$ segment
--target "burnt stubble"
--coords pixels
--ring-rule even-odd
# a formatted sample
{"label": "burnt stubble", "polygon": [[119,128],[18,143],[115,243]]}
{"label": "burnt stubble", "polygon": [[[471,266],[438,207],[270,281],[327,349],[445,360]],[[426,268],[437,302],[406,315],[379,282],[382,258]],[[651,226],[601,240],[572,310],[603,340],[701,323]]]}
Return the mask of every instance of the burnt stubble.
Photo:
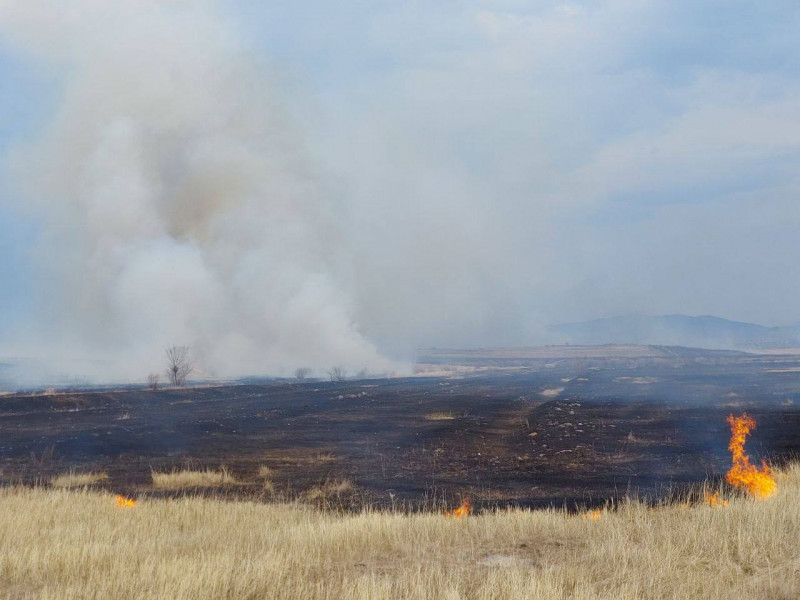
{"label": "burnt stubble", "polygon": [[[52,395],[17,395],[0,398],[0,459],[4,484],[45,482],[63,471],[104,471],[109,477],[99,487],[134,496],[188,493],[153,489],[150,471],[227,467],[239,483],[219,489],[189,492],[261,499],[300,497],[309,489],[331,481],[351,481],[354,488],[336,500],[344,507],[371,505],[422,507],[469,497],[475,505],[582,506],[614,500],[631,494],[655,500],[708,478],[720,478],[729,467],[727,414],[747,410],[759,423],[747,445],[751,455],[779,464],[800,452],[799,358],[792,355],[759,355],[662,349],[664,356],[545,360],[487,357],[479,369],[474,355],[469,357],[467,370],[453,369],[454,376],[340,381],[278,381],[253,385],[227,385],[168,390],[71,391]],[[273,487],[267,495],[258,471],[269,466]],[[449,356],[449,364],[458,366],[459,357]]]}

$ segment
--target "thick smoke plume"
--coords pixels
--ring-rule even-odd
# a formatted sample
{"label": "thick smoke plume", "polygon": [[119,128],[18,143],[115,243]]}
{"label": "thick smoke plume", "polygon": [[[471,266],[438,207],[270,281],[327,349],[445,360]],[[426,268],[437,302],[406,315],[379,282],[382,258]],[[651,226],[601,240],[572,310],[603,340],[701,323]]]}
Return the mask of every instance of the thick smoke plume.
{"label": "thick smoke plume", "polygon": [[[26,72],[21,91],[0,93],[0,114],[24,117],[4,126],[0,145],[17,138],[0,181],[4,194],[13,180],[13,196],[40,223],[39,272],[17,278],[24,288],[33,281],[42,295],[32,313],[35,326],[7,316],[28,348],[0,339],[0,356],[60,355],[112,359],[119,369],[98,368],[103,377],[143,377],[161,369],[165,345],[191,345],[199,368],[220,375],[291,372],[297,367],[396,370],[380,356],[411,357],[415,347],[521,345],[570,341],[548,325],[628,315],[714,315],[739,321],[779,325],[797,321],[796,252],[800,86],[789,62],[800,10],[772,12],[737,5],[700,11],[675,2],[519,3],[477,0],[450,3],[276,2],[193,0],[0,0],[0,66]],[[30,95],[32,108],[17,111],[16,102]],[[30,295],[22,290],[11,313]],[[45,90],[29,94],[29,80]]]}
{"label": "thick smoke plume", "polygon": [[16,52],[58,73],[59,86],[56,115],[25,148],[15,147],[7,165],[29,209],[42,224],[40,281],[47,282],[37,314],[38,329],[51,346],[79,355],[112,359],[96,376],[134,378],[162,366],[164,348],[173,343],[191,345],[199,369],[218,375],[289,372],[297,367],[385,370],[391,366],[354,325],[350,268],[342,207],[309,160],[287,109],[291,102],[273,69],[254,60],[242,46],[234,27],[207,2],[182,2],[73,0],[66,2],[0,2],[0,33]]}

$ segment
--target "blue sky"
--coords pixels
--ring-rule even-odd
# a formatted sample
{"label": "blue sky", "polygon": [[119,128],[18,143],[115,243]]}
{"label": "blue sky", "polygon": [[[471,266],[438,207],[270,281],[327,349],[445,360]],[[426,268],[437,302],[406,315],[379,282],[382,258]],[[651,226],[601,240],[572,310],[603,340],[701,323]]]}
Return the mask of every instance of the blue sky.
{"label": "blue sky", "polygon": [[[631,313],[706,313],[773,325],[800,320],[795,300],[800,293],[795,240],[800,220],[800,5],[794,2],[600,0],[592,2],[453,1],[443,2],[234,2],[173,3],[166,10],[149,3],[119,3],[131,26],[122,28],[112,10],[93,0],[80,0],[73,14],[53,1],[36,0],[25,6],[6,0],[0,6],[0,148],[17,157],[20,144],[43,139],[83,74],[95,72],[92,54],[117,52],[116,43],[96,31],[114,32],[121,48],[160,19],[166,19],[180,43],[205,48],[207,17],[236,40],[237,51],[266,73],[318,177],[342,214],[343,265],[331,275],[359,332],[380,348],[400,344],[525,343],[547,324]],[[58,233],[58,222],[26,209],[27,197],[3,184],[0,210],[1,331],[39,314],[29,305],[43,294],[41,262],[51,252],[38,241],[43,231]],[[130,18],[136,10],[152,14],[152,20]],[[59,17],[70,25],[56,29]]]}
{"label": "blue sky", "polygon": [[[30,303],[33,285],[31,272],[32,254],[36,239],[36,226],[33,220],[23,215],[8,202],[0,202],[0,279],[3,283],[0,289],[0,334],[25,314]],[[52,91],[48,89],[47,83],[30,70],[26,63],[0,44],[0,152],[7,150],[13,143],[22,139],[33,131],[37,123],[46,118],[46,105]],[[7,198],[13,193],[5,178],[0,178],[0,196]]]}

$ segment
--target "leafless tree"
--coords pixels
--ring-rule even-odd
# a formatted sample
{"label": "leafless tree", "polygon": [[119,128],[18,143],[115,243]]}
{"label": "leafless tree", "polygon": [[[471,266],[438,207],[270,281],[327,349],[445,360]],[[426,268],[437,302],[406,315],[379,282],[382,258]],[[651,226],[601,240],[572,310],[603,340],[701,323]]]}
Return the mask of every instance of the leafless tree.
{"label": "leafless tree", "polygon": [[311,369],[307,367],[298,367],[294,372],[296,379],[300,380],[304,380],[311,374]]}
{"label": "leafless tree", "polygon": [[336,367],[332,367],[328,372],[329,378],[330,376],[330,381],[342,381],[346,379],[346,370],[342,367],[338,366]]}
{"label": "leafless tree", "polygon": [[151,390],[157,390],[159,384],[160,378],[158,374],[154,373],[150,373],[147,378],[148,386]]}
{"label": "leafless tree", "polygon": [[166,350],[168,365],[167,373],[168,379],[172,385],[179,386],[185,385],[186,379],[189,374],[193,369],[192,363],[189,358],[189,347],[173,345]]}

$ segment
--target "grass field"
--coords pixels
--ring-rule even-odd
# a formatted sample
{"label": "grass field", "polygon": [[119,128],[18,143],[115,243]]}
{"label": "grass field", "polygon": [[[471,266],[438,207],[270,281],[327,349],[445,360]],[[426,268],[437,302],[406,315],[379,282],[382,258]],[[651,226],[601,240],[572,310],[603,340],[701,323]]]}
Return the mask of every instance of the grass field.
{"label": "grass field", "polygon": [[144,499],[132,508],[118,508],[113,495],[82,489],[14,487],[0,490],[0,589],[4,598],[158,599],[233,598],[321,599],[348,598],[458,599],[523,598],[549,599],[752,598],[787,599],[800,597],[800,467],[794,465],[778,475],[779,493],[765,502],[734,496],[725,507],[668,505],[656,509],[633,502],[591,518],[558,511],[503,511],[452,519],[439,514],[407,514],[376,512],[342,515],[299,504],[263,504],[184,497],[179,499]]}

